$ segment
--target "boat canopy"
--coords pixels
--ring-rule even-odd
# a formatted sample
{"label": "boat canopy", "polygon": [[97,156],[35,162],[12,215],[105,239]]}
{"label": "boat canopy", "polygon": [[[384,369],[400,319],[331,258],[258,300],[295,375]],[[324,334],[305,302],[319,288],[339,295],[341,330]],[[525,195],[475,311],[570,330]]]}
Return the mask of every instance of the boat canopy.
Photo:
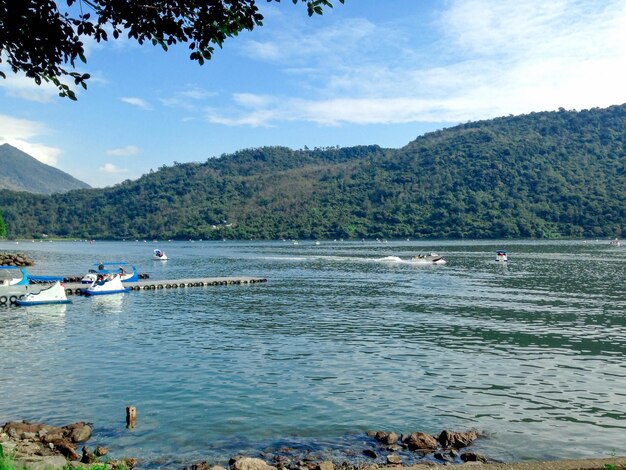
{"label": "boat canopy", "polygon": [[36,276],[30,275],[28,279],[36,283],[39,282],[46,283],[59,281],[62,282],[64,281],[64,277],[60,276]]}
{"label": "boat canopy", "polygon": [[507,251],[506,253],[506,250],[498,250],[497,249],[496,254],[500,255],[501,254],[506,255]]}

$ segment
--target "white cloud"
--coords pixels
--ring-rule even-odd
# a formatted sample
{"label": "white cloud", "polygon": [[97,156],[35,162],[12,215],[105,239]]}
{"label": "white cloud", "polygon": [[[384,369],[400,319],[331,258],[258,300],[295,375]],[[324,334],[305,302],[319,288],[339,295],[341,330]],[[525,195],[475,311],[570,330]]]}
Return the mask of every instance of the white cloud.
{"label": "white cloud", "polygon": [[121,101],[131,105],[134,106],[138,107],[145,110],[151,110],[152,108],[150,104],[145,100],[137,97],[124,97],[120,98]]}
{"label": "white cloud", "polygon": [[[608,0],[600,3],[583,0],[527,1],[451,0],[442,7],[433,23],[412,25],[415,33],[408,28],[395,30],[391,26],[360,19],[344,20],[312,35],[299,25],[287,25],[268,40],[244,42],[244,53],[258,59],[285,65],[283,73],[298,77],[298,90],[282,96],[242,92],[233,94],[230,105],[206,110],[209,122],[227,125],[269,126],[281,121],[307,121],[325,125],[422,122],[456,122],[559,108],[576,109],[607,106],[626,102],[626,4],[623,0]],[[438,29],[440,41],[420,41],[417,37],[426,26]]]}
{"label": "white cloud", "polygon": [[106,173],[115,174],[128,172],[128,170],[123,168],[120,168],[115,165],[111,163],[106,163],[101,167],[100,166],[99,170]]}
{"label": "white cloud", "polygon": [[163,105],[170,107],[175,107],[185,109],[190,111],[197,109],[197,102],[204,100],[217,95],[217,93],[208,91],[194,85],[189,85],[186,89],[176,92],[171,97],[159,99]]}
{"label": "white cloud", "polygon": [[43,163],[56,167],[61,150],[57,148],[36,143],[31,140],[48,132],[46,126],[39,122],[16,118],[11,116],[4,115],[0,115],[0,144],[7,143],[19,149],[35,158]]}
{"label": "white cloud", "polygon": [[55,100],[60,99],[58,95],[59,92],[55,85],[44,81],[38,86],[33,79],[27,77],[22,74],[15,74],[3,66],[3,70],[6,75],[6,79],[0,79],[0,86],[8,96],[15,97],[31,101],[42,103],[52,102]]}
{"label": "white cloud", "polygon": [[128,146],[117,148],[107,150],[105,154],[112,156],[131,156],[136,155],[140,152],[140,148],[134,145],[128,145]]}

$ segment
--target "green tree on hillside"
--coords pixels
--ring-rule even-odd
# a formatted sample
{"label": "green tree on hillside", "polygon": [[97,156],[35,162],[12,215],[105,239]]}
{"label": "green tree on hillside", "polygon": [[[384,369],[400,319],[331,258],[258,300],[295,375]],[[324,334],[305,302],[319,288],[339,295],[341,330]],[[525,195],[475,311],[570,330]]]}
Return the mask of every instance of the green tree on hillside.
{"label": "green tree on hillside", "polygon": [[6,227],[2,216],[2,212],[0,210],[0,237],[5,237],[6,235]]}
{"label": "green tree on hillside", "polygon": [[[190,50],[190,59],[202,64],[211,58],[216,46],[221,47],[227,38],[236,36],[244,30],[249,30],[262,25],[263,17],[257,6],[258,0],[163,0],[156,2],[105,0],[0,0],[0,63],[5,59],[14,73],[21,72],[39,84],[43,81],[51,82],[58,87],[60,96],[76,100],[75,92],[61,79],[68,78],[84,88],[90,76],[75,71],[77,60],[86,63],[84,41],[90,39],[100,42],[109,40],[109,35],[116,39],[124,35],[140,44],[148,41],[165,49],[176,43],[187,43]],[[323,7],[333,7],[331,0],[292,0],[293,4],[306,3],[309,16],[323,13]],[[5,74],[0,70],[0,77],[6,78]]]}

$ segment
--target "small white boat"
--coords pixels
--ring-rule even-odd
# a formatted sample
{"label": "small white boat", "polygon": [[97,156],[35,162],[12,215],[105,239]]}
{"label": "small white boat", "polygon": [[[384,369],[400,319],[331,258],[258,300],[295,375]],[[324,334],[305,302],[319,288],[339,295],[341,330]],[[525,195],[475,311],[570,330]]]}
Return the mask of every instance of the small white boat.
{"label": "small white boat", "polygon": [[504,250],[497,250],[496,253],[496,261],[501,262],[508,262],[507,252]]}
{"label": "small white boat", "polygon": [[26,306],[50,304],[63,304],[72,303],[67,298],[64,286],[59,280],[50,286],[36,293],[28,293],[21,299],[15,301],[16,304],[22,306]]}
{"label": "small white boat", "polygon": [[164,261],[168,260],[168,258],[164,251],[158,249],[154,249],[156,250],[153,250],[154,255],[153,259],[155,260]]}
{"label": "small white boat", "polygon": [[428,255],[421,255],[413,256],[409,261],[414,264],[430,264],[441,265],[446,263],[445,259],[440,255],[436,253],[431,253]]}
{"label": "small white boat", "polygon": [[92,283],[87,289],[81,289],[81,292],[86,295],[104,295],[109,294],[124,293],[129,291],[129,288],[125,288],[119,274],[108,274],[104,275],[99,275],[98,279]]}
{"label": "small white boat", "polygon": [[610,241],[610,246],[613,247],[620,247],[621,245],[621,243],[619,239],[617,238],[614,239]]}
{"label": "small white boat", "polygon": [[98,279],[99,275],[119,274],[122,282],[135,282],[139,280],[139,276],[135,266],[131,266],[128,262],[111,262],[103,263],[102,262],[94,264],[94,269],[90,269],[86,275],[81,280],[81,284],[91,284]]}

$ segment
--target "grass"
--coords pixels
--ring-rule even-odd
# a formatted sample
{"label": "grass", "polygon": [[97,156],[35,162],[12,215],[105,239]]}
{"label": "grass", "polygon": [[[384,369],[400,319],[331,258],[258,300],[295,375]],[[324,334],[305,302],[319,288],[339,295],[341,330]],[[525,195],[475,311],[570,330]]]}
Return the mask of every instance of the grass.
{"label": "grass", "polygon": [[[13,459],[12,456],[5,452],[1,444],[0,445],[0,470],[25,470],[26,467]],[[100,462],[89,465],[85,470],[107,470],[107,462]],[[114,468],[117,470],[128,470],[128,467],[123,463],[118,463]],[[68,463],[64,468],[64,470],[68,470],[71,468]]]}

